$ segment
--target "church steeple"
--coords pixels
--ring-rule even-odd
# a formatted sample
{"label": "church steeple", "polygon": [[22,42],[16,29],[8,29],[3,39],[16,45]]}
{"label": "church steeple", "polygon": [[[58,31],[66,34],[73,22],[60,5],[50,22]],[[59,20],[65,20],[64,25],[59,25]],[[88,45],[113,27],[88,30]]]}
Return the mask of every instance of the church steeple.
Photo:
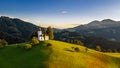
{"label": "church steeple", "polygon": [[42,31],[40,27],[39,27],[38,31]]}

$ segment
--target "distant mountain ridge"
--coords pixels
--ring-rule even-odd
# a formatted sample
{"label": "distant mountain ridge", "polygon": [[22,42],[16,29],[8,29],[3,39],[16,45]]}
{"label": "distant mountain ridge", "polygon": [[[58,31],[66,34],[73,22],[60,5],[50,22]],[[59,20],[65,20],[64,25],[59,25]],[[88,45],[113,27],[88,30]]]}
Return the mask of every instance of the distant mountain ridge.
{"label": "distant mountain ridge", "polygon": [[116,21],[109,19],[105,19],[101,21],[98,21],[96,20],[89,23],[85,25],[80,26],[82,25],[75,27],[77,30],[77,28],[81,28],[88,29],[89,28],[90,29],[103,28],[113,27],[120,26],[120,21]]}
{"label": "distant mountain ridge", "polygon": [[[1,16],[0,19],[0,33],[2,33],[6,35],[11,35],[6,37],[10,37],[11,36],[17,38],[24,40],[22,39],[26,40],[30,40],[30,35],[31,37],[32,32],[36,31],[38,28],[39,27],[31,23],[23,21],[19,19],[15,18],[10,18],[5,16]],[[8,38],[0,36],[0,38],[4,39],[8,39]],[[17,42],[15,41],[13,42],[11,43],[13,43]],[[13,37],[12,39],[14,39]],[[8,41],[10,41],[9,39]]]}
{"label": "distant mountain ridge", "polygon": [[83,35],[92,36],[100,37],[112,40],[113,39],[119,41],[120,41],[120,21],[116,21],[109,19],[105,19],[101,21],[98,21],[96,20],[84,25],[82,25],[72,28],[66,30],[72,31],[71,30],[79,33]]}

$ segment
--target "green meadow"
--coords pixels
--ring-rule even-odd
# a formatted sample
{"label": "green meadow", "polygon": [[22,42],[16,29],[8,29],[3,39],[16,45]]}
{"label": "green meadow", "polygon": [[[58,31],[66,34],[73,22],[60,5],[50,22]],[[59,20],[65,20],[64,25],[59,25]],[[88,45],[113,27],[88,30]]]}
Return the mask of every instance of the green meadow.
{"label": "green meadow", "polygon": [[[86,47],[73,44],[63,42],[52,40],[47,40],[49,41],[39,42],[41,43],[37,46],[36,46],[29,50],[24,49],[23,46],[26,43],[17,44],[17,47],[16,44],[6,46],[5,48],[1,48],[0,51],[0,68],[120,68],[120,54],[118,53],[105,53],[96,51],[88,48],[88,50],[86,53],[85,49]],[[75,49],[76,47],[80,50],[78,51],[76,51],[72,48],[74,47]],[[48,43],[52,44],[52,46],[46,46],[47,42]]]}

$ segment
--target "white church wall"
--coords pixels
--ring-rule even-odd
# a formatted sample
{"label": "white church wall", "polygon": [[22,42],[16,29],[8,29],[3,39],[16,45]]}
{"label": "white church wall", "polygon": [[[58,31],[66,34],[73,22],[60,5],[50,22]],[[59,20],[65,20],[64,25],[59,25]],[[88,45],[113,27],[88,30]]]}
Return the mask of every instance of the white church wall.
{"label": "white church wall", "polygon": [[49,40],[49,36],[45,36],[45,40]]}

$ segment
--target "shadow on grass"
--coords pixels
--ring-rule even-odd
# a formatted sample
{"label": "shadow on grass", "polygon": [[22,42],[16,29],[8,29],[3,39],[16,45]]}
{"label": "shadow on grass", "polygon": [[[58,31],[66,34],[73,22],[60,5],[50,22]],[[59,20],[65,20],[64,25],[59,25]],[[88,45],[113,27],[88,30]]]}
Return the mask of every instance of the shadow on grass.
{"label": "shadow on grass", "polygon": [[71,52],[75,52],[74,51],[69,49],[70,48],[64,48],[63,50]]}
{"label": "shadow on grass", "polygon": [[110,62],[109,60],[110,65],[113,65],[113,63],[115,67],[113,68],[120,68],[120,57],[109,56],[108,54],[109,58]]}
{"label": "shadow on grass", "polygon": [[38,46],[34,47],[33,48],[29,50],[25,50],[21,45],[20,47],[14,46],[9,46],[2,49],[0,49],[0,63],[1,61],[0,65],[0,68],[48,68],[46,64],[44,63],[47,62],[49,59],[50,55],[52,52],[52,48],[47,48],[44,46],[45,42],[40,42],[40,44]]}

